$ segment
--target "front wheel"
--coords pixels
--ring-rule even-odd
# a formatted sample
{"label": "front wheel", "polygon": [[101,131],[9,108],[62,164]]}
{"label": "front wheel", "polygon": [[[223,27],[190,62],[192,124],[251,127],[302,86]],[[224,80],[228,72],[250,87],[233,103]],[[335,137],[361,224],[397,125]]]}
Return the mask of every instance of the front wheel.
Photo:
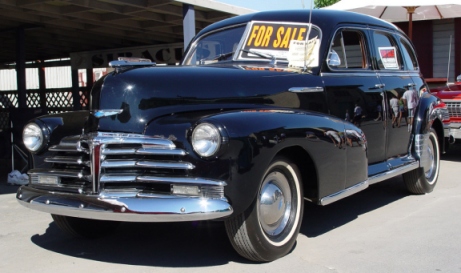
{"label": "front wheel", "polygon": [[52,213],[52,217],[56,225],[63,231],[69,235],[76,237],[82,237],[92,239],[99,238],[107,235],[114,231],[118,226],[120,222],[88,219],[57,215],[53,214]]}
{"label": "front wheel", "polygon": [[422,167],[416,169],[404,174],[403,178],[407,188],[411,193],[418,194],[423,194],[432,192],[437,182],[440,166],[440,153],[438,139],[435,130],[431,128],[428,139],[423,150],[421,158],[421,163]]}
{"label": "front wheel", "polygon": [[285,255],[292,250],[301,226],[304,205],[303,198],[303,192],[300,173],[296,165],[292,163],[289,159],[280,156],[275,158],[268,168],[262,179],[258,193],[252,204],[242,213],[225,221],[225,225],[228,236],[234,249],[242,256],[250,260],[257,261],[272,261]]}

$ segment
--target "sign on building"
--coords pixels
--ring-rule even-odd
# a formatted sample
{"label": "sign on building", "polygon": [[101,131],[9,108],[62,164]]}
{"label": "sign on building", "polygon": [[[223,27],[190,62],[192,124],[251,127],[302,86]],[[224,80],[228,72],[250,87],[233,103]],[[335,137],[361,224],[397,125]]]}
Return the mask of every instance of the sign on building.
{"label": "sign on building", "polygon": [[105,50],[70,53],[71,61],[71,65],[72,69],[80,69],[99,68],[108,67],[108,62],[119,59],[117,57],[136,57],[149,59],[158,64],[164,64],[173,65],[179,63],[182,57],[183,51],[183,43],[178,43],[176,44],[155,45],[151,46],[122,48]]}

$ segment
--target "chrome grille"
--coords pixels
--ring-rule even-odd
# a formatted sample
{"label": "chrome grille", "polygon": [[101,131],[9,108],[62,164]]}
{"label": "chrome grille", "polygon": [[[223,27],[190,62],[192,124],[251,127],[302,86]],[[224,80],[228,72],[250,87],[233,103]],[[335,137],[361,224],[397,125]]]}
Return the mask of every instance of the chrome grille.
{"label": "chrome grille", "polygon": [[83,193],[98,193],[105,189],[116,190],[139,188],[140,193],[171,194],[170,189],[172,185],[197,186],[202,197],[213,198],[223,198],[225,182],[189,176],[189,171],[195,168],[194,164],[183,160],[187,153],[182,149],[178,149],[171,140],[134,134],[99,133],[66,137],[57,145],[50,147],[53,154],[45,159],[45,162],[52,163],[52,169],[34,169],[29,172],[34,182],[38,183],[38,176],[59,176],[59,187],[76,188]]}
{"label": "chrome grille", "polygon": [[461,118],[461,100],[457,101],[444,101],[447,107],[450,117],[451,118]]}

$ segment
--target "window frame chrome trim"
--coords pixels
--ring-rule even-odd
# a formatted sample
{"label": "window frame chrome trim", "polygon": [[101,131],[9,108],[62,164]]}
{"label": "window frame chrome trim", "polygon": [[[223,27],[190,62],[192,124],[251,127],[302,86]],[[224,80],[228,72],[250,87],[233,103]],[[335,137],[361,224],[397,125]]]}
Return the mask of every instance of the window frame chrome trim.
{"label": "window frame chrome trim", "polygon": [[[348,71],[353,72],[364,72],[368,71],[372,72],[373,70],[371,58],[369,50],[370,49],[370,45],[368,45],[368,41],[367,32],[370,28],[366,27],[348,26],[341,26],[336,29],[334,33],[331,37],[335,37],[338,31],[342,29],[360,30],[364,36],[364,40],[367,45],[365,52],[367,54],[366,59],[366,68],[338,68],[332,67],[327,64],[328,69],[332,72],[344,72]],[[327,54],[330,54],[329,53],[332,48],[332,43],[328,48]],[[343,44],[343,38],[342,41],[342,46],[343,52],[345,47]],[[341,35],[342,37],[342,33],[341,31]],[[331,43],[333,42],[332,40]]]}

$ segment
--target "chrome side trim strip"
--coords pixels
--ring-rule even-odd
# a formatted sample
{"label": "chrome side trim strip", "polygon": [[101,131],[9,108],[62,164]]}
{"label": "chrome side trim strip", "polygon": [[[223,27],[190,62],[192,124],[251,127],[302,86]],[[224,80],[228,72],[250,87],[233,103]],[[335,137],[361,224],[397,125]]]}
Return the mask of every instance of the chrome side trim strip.
{"label": "chrome side trim strip", "polygon": [[405,76],[409,75],[409,72],[405,70],[395,70],[397,71],[387,72],[383,72],[381,71],[377,72],[378,76],[383,77],[392,77],[401,76]]}
{"label": "chrome side trim strip", "polygon": [[368,178],[368,181],[370,185],[383,181],[396,176],[399,175],[403,174],[407,172],[418,168],[419,166],[419,161],[415,161],[407,165],[394,169],[387,172],[381,173],[374,176]]}
{"label": "chrome side trim strip", "polygon": [[106,160],[101,162],[101,168],[128,168],[132,167],[149,168],[156,168],[177,169],[181,169],[190,170],[196,168],[193,164],[186,162],[167,162],[151,161],[141,160],[143,161],[127,160]]}
{"label": "chrome side trim strip", "polygon": [[370,185],[386,180],[392,177],[403,174],[407,172],[419,168],[419,161],[415,160],[409,164],[386,172],[375,175],[376,176],[369,177],[367,181],[362,182],[340,191],[322,198],[319,202],[319,205],[327,205],[349,196],[365,189]]}
{"label": "chrome side trim strip", "polygon": [[364,182],[359,183],[343,190],[320,199],[319,204],[320,205],[324,206],[332,203],[349,196],[354,194],[365,189],[369,186],[368,181],[364,181]]}
{"label": "chrome side trim strip", "polygon": [[19,203],[24,206],[29,208],[48,213],[67,216],[91,219],[136,222],[168,222],[189,221],[208,220],[221,218],[232,214],[233,209],[225,198],[220,199],[204,198],[181,196],[169,196],[153,195],[146,197],[138,195],[140,192],[133,191],[120,194],[108,192],[103,192],[97,195],[73,194],[52,192],[36,189],[29,186],[22,186],[18,191],[16,197]]}
{"label": "chrome side trim strip", "polygon": [[359,69],[357,70],[356,70],[345,72],[340,71],[336,72],[323,72],[322,71],[321,76],[328,77],[372,77],[376,78],[377,76],[376,72],[371,70],[363,69]]}

